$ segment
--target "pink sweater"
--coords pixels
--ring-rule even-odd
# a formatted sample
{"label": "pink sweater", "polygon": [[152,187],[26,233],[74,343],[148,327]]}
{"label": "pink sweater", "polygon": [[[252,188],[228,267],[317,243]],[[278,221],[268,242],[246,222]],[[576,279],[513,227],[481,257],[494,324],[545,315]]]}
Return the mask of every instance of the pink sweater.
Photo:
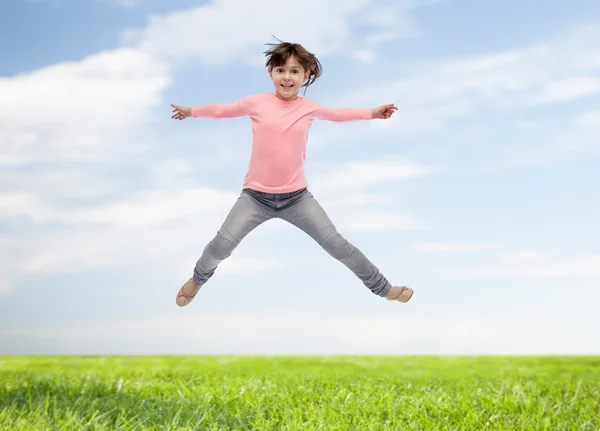
{"label": "pink sweater", "polygon": [[301,97],[291,101],[280,100],[274,93],[264,93],[244,97],[235,103],[227,104],[211,104],[192,107],[192,116],[218,119],[245,116],[250,116],[252,124],[252,147],[249,167],[242,187],[270,193],[285,193],[295,191],[308,186],[304,173],[304,166],[308,134],[313,119],[326,120],[340,122],[372,119],[372,109],[354,109],[350,108],[328,109],[311,100]]}

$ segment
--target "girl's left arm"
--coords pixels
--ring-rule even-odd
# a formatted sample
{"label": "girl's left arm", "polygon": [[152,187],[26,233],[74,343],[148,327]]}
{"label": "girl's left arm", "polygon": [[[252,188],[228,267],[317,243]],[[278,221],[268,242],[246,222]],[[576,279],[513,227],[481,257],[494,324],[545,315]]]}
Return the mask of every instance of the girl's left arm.
{"label": "girl's left arm", "polygon": [[346,108],[328,108],[318,105],[317,106],[314,113],[314,118],[317,119],[337,122],[341,122],[376,119],[386,119],[390,118],[394,111],[398,109],[394,104],[387,104],[374,109]]}
{"label": "girl's left arm", "polygon": [[363,120],[369,120],[373,118],[371,109],[347,108],[327,108],[320,106],[318,106],[314,113],[314,119],[338,122],[343,122]]}

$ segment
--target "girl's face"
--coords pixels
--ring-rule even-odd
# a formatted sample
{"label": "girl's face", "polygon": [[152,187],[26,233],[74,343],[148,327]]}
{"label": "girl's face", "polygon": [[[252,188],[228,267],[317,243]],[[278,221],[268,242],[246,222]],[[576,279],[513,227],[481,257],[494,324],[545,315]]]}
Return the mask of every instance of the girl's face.
{"label": "girl's face", "polygon": [[309,77],[309,72],[304,70],[302,66],[297,61],[293,56],[289,57],[285,65],[274,67],[269,72],[275,88],[277,98],[288,101],[295,100],[302,84]]}

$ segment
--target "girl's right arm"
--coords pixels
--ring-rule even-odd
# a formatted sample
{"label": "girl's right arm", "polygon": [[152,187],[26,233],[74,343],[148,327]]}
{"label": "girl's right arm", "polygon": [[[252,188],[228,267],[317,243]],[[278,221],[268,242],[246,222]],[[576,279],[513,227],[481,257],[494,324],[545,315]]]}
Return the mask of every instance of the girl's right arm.
{"label": "girl's right arm", "polygon": [[205,118],[213,118],[217,119],[237,117],[248,115],[248,107],[247,98],[242,98],[236,102],[228,104],[218,103],[197,106],[187,107],[172,104],[174,115],[170,118],[181,120],[190,117],[196,118],[200,117]]}

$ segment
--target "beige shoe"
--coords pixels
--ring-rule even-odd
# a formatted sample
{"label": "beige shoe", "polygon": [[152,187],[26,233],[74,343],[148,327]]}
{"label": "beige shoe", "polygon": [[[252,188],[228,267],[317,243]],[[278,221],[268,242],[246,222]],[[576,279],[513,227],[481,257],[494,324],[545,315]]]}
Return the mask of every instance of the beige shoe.
{"label": "beige shoe", "polygon": [[409,301],[414,293],[413,289],[409,288],[405,286],[393,286],[388,292],[385,296],[386,300],[392,301],[394,300],[405,303]]}
{"label": "beige shoe", "polygon": [[[194,282],[191,277],[180,289],[177,294],[176,298],[176,302],[178,306],[182,307],[188,305],[194,298],[200,289],[200,287]],[[190,290],[194,292],[193,294],[189,294]]]}

